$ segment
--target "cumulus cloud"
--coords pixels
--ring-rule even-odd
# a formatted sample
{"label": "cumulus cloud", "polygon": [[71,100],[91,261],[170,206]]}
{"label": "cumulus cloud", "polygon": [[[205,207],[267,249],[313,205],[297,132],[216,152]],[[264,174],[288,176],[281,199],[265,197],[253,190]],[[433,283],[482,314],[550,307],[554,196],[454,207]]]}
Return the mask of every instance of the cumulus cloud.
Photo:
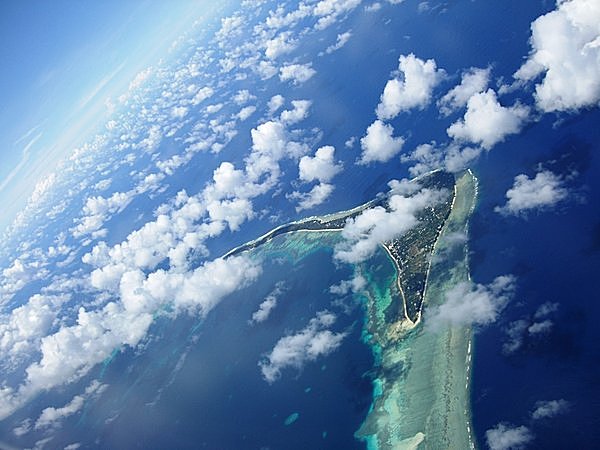
{"label": "cumulus cloud", "polygon": [[233,100],[237,105],[241,106],[251,101],[256,100],[256,96],[252,95],[247,89],[242,89],[244,90],[240,90],[234,95]]}
{"label": "cumulus cloud", "polygon": [[431,100],[433,90],[446,74],[442,69],[437,69],[436,62],[432,59],[425,61],[418,58],[412,53],[408,55],[401,55],[399,59],[399,70],[402,75],[402,79],[394,78],[388,81],[381,96],[380,102],[376,109],[377,117],[381,120],[387,120],[392,119],[397,116],[400,112],[415,108],[423,108],[428,105]]}
{"label": "cumulus cloud", "polygon": [[316,71],[312,67],[311,62],[306,64],[294,64],[286,65],[281,67],[279,76],[281,81],[289,81],[296,85],[302,84],[307,81],[315,75]]}
{"label": "cumulus cloud", "polygon": [[253,105],[249,105],[249,106],[244,107],[238,112],[237,117],[240,121],[244,121],[248,119],[255,112],[257,108]]}
{"label": "cumulus cloud", "polygon": [[367,284],[367,280],[360,274],[356,274],[352,279],[348,280],[343,280],[339,283],[331,286],[329,290],[331,294],[340,295],[347,295],[349,292],[356,293],[360,292],[364,290]]}
{"label": "cumulus cloud", "polygon": [[546,302],[539,306],[534,315],[535,320],[536,319],[540,319],[549,315],[557,311],[559,307],[559,304],[554,302]]}
{"label": "cumulus cloud", "polygon": [[530,325],[528,329],[528,332],[532,335],[536,335],[545,334],[549,332],[552,328],[554,324],[551,320],[545,320],[541,322],[536,322]]}
{"label": "cumulus cloud", "polygon": [[21,353],[26,354],[31,351],[47,333],[51,330],[58,315],[60,308],[70,297],[66,295],[54,296],[35,294],[25,303],[15,308],[7,315],[0,315],[0,349],[3,356],[8,356],[15,359]]}
{"label": "cumulus cloud", "polygon": [[522,319],[511,322],[508,326],[505,331],[507,338],[502,347],[503,353],[508,354],[514,353],[522,347],[529,325],[529,321]]}
{"label": "cumulus cloud", "polygon": [[335,44],[330,45],[325,51],[325,53],[330,54],[344,47],[351,37],[352,35],[351,31],[348,31],[341,34],[338,34],[336,40]]}
{"label": "cumulus cloud", "polygon": [[274,114],[277,111],[283,106],[285,102],[285,99],[282,95],[278,94],[271,97],[267,105],[269,114],[270,115]]}
{"label": "cumulus cloud", "polygon": [[328,355],[337,349],[347,335],[347,331],[336,333],[328,329],[336,322],[336,317],[333,313],[326,311],[320,311],[315,317],[311,319],[307,327],[297,333],[286,336],[280,339],[273,348],[259,363],[263,377],[267,382],[272,383],[280,378],[282,370],[289,368],[302,369],[307,362],[311,362]]}
{"label": "cumulus cloud", "polygon": [[94,380],[85,390],[83,394],[75,396],[69,403],[64,406],[59,408],[51,407],[45,408],[41,413],[35,424],[35,429],[41,429],[57,425],[61,421],[66,418],[79,412],[83,407],[86,401],[92,397],[100,395],[108,386],[96,380]]}
{"label": "cumulus cloud", "polygon": [[213,88],[206,86],[207,87],[200,88],[196,93],[192,99],[191,102],[192,105],[195,106],[214,95],[214,91]]}
{"label": "cumulus cloud", "polygon": [[125,192],[116,192],[107,198],[100,196],[94,196],[88,198],[82,212],[82,216],[78,220],[78,224],[71,230],[74,237],[79,237],[91,234],[96,234],[103,235],[99,233],[105,222],[114,214],[121,212],[128,206],[135,196],[135,190]]}
{"label": "cumulus cloud", "polygon": [[535,342],[535,339],[539,339],[550,332],[554,326],[554,322],[547,317],[558,310],[558,303],[547,302],[541,305],[531,317],[524,318],[511,322],[505,330],[506,339],[502,347],[503,352],[508,355],[516,352],[521,349],[526,342]]}
{"label": "cumulus cloud", "polygon": [[509,276],[498,276],[492,283],[485,285],[466,282],[459,283],[445,293],[445,302],[441,305],[430,309],[426,312],[425,321],[431,329],[436,330],[448,325],[456,326],[469,325],[485,325],[495,322],[501,312],[512,297],[515,289],[515,277]]}
{"label": "cumulus cloud", "polygon": [[302,157],[299,162],[299,179],[304,182],[308,182],[317,181],[318,183],[309,192],[303,193],[296,190],[287,196],[290,199],[298,201],[297,212],[309,209],[323,203],[332,194],[334,187],[329,181],[342,170],[342,165],[337,163],[334,156],[335,148],[331,146],[325,146],[320,148],[316,151],[314,156],[307,155]]}
{"label": "cumulus cloud", "polygon": [[364,261],[371,257],[381,243],[395,238],[401,235],[418,224],[417,214],[426,207],[430,207],[448,197],[448,192],[427,189],[423,189],[409,198],[398,194],[390,196],[388,209],[379,206],[365,210],[355,218],[349,218],[342,231],[343,241],[334,247],[334,256],[337,260],[349,263],[356,263]]}
{"label": "cumulus cloud", "polygon": [[475,94],[485,91],[489,83],[491,69],[487,68],[483,69],[479,68],[470,68],[462,74],[461,83],[453,88],[442,97],[438,102],[438,106],[442,114],[447,115],[467,105],[468,100]]}
{"label": "cumulus cloud", "polygon": [[411,176],[415,177],[436,169],[444,169],[450,172],[458,172],[468,167],[470,163],[476,160],[483,150],[478,147],[465,147],[455,144],[451,144],[446,147],[439,147],[434,143],[426,143],[418,146],[410,153],[401,156],[402,163],[414,163],[409,169]]}
{"label": "cumulus cloud", "polygon": [[320,0],[314,7],[312,10],[312,14],[318,18],[315,28],[322,30],[336,23],[339,17],[351,11],[359,5],[362,0]]}
{"label": "cumulus cloud", "polygon": [[532,419],[536,420],[543,419],[552,418],[558,415],[563,414],[568,411],[570,407],[570,403],[562,398],[558,400],[544,401],[540,401],[536,402],[534,410],[531,415]]}
{"label": "cumulus cloud", "polygon": [[287,125],[295,124],[305,119],[308,115],[312,102],[308,100],[293,100],[292,102],[293,110],[285,110],[281,112],[280,118],[281,122]]}
{"label": "cumulus cloud", "polygon": [[312,188],[309,192],[303,192],[295,191],[288,195],[288,199],[298,201],[298,204],[295,209],[298,212],[312,208],[321,204],[327,200],[334,191],[334,186],[327,183],[319,183]]}
{"label": "cumulus cloud", "polygon": [[336,164],[334,153],[336,149],[332,146],[323,146],[316,151],[314,157],[309,156],[307,155],[302,157],[299,162],[299,176],[300,180],[308,182],[313,181],[317,181],[327,183],[342,170],[342,165],[337,163]]}
{"label": "cumulus cloud", "polygon": [[281,33],[274,38],[267,41],[265,45],[265,56],[270,59],[275,59],[282,55],[292,52],[297,46],[297,42],[290,39],[291,33],[289,32]]}
{"label": "cumulus cloud", "polygon": [[564,184],[563,178],[545,169],[544,171],[538,172],[534,178],[530,178],[524,174],[516,175],[513,186],[506,192],[507,201],[505,205],[496,207],[495,211],[505,215],[520,215],[535,210],[546,209],[554,206],[568,197],[569,193]]}
{"label": "cumulus cloud", "polygon": [[536,19],[531,25],[532,34],[530,39],[531,51],[527,60],[514,75],[518,81],[532,81],[542,77],[541,81],[536,86],[535,98],[538,108],[545,112],[574,110],[598,105],[600,97],[600,4],[594,0],[558,0],[556,9]]}
{"label": "cumulus cloud", "polygon": [[456,140],[468,142],[481,145],[484,149],[489,149],[498,143],[503,141],[508,135],[518,133],[529,116],[529,108],[519,104],[509,107],[502,106],[498,101],[495,91],[489,90],[472,95],[467,102],[467,109],[464,118],[452,124],[447,130],[448,135]]}
{"label": "cumulus cloud", "polygon": [[367,129],[366,135],[360,139],[362,153],[358,164],[368,164],[372,162],[387,162],[400,152],[404,144],[404,138],[393,136],[394,130],[392,125],[383,123],[381,120],[375,120]]}
{"label": "cumulus cloud", "polygon": [[533,440],[533,435],[527,427],[523,426],[514,427],[507,424],[500,423],[495,427],[486,431],[486,442],[491,450],[519,450],[525,448],[525,446]]}
{"label": "cumulus cloud", "polygon": [[186,272],[158,270],[146,276],[141,270],[126,270],[119,278],[118,292],[120,300],[108,303],[99,310],[89,311],[80,306],[74,325],[64,326],[56,332],[41,339],[40,350],[41,358],[27,367],[25,380],[18,390],[7,388],[0,389],[0,418],[4,418],[40,392],[78,379],[88,372],[90,368],[107,358],[115,348],[130,347],[135,348],[147,334],[156,313],[166,304],[171,304],[176,312],[186,312],[205,315],[227,295],[255,280],[262,270],[259,264],[244,257],[234,257],[226,259],[218,259],[204,263],[192,271]]}
{"label": "cumulus cloud", "polygon": [[277,306],[278,300],[280,296],[283,292],[283,283],[278,283],[275,288],[264,300],[259,306],[257,310],[253,313],[250,321],[248,323],[253,324],[261,323],[268,319],[273,309]]}

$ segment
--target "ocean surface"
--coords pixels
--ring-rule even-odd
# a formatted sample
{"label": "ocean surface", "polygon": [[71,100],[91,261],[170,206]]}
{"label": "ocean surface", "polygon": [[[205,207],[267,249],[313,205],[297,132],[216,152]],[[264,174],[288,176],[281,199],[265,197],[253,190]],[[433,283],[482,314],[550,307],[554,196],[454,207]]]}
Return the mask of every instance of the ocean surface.
{"label": "ocean surface", "polygon": [[[118,352],[78,385],[83,387],[94,377],[109,385],[103,396],[79,417],[67,419],[53,441],[57,448],[77,440],[86,448],[188,448],[193,441],[195,448],[220,449],[254,448],[258,449],[365,448],[353,435],[365,418],[372,401],[372,369],[374,360],[371,348],[363,342],[364,310],[363,299],[329,294],[329,287],[351,276],[350,267],[335,267],[332,258],[333,234],[319,240],[315,233],[301,233],[278,236],[266,246],[253,251],[253,255],[264,260],[264,272],[253,286],[241,290],[222,302],[203,320],[158,318],[153,326],[152,337],[143,352]],[[301,368],[284,368],[279,379],[270,384],[263,377],[258,364],[282,337],[301,331],[318,312],[327,310],[338,317],[331,331],[348,333],[340,347],[329,355],[307,363]],[[263,323],[249,323],[259,304],[277,288],[281,291],[277,305]],[[395,269],[381,250],[377,273],[392,275]],[[308,243],[302,238],[309,234]]]}
{"label": "ocean surface", "polygon": [[[363,342],[364,298],[348,296],[335,300],[328,287],[352,276],[352,267],[333,265],[330,236],[308,250],[299,236],[292,249],[263,248],[264,272],[257,282],[225,299],[206,317],[157,318],[144,348],[117,353],[76,383],[42,395],[15,415],[14,420],[0,424],[0,436],[11,435],[14,423],[39,414],[41,406],[62,405],[96,378],[110,387],[81,414],[66,418],[52,445],[58,448],[76,441],[95,448],[184,448],[191,442],[208,449],[271,449],[366,448],[354,435],[365,419],[373,400],[373,350]],[[600,441],[600,328],[595,324],[600,313],[600,177],[600,112],[596,109],[565,119],[547,115],[482,156],[474,168],[479,180],[479,199],[470,225],[470,266],[473,282],[486,284],[502,273],[517,276],[517,292],[496,323],[475,331],[471,394],[474,435],[484,448],[485,431],[502,422],[529,427],[535,436],[528,448],[589,448],[589,443]],[[441,8],[419,15],[414,1],[370,15],[371,21],[350,16],[345,26],[354,33],[343,57],[336,54],[313,62],[320,81],[295,92],[293,97],[315,99],[306,128],[329,125],[320,142],[335,146],[345,167],[330,201],[309,212],[321,214],[354,207],[386,189],[387,181],[408,176],[407,166],[398,160],[382,165],[355,168],[358,146],[346,150],[343,143],[351,136],[359,137],[374,118],[373,111],[391,71],[397,68],[399,54],[413,52],[422,59],[432,58],[456,80],[464,68],[492,66],[494,77],[510,77],[527,53],[530,21],[555,7],[555,1],[462,1],[441,2]],[[109,222],[108,245],[115,245],[152,216],[153,205],[172,198],[182,188],[193,194],[202,188],[220,158],[239,164],[251,145],[250,130],[255,124],[247,122],[220,155],[200,154],[152,200],[137,198],[123,214]],[[349,332],[337,352],[308,363],[301,369],[287,368],[272,385],[263,380],[259,363],[281,337],[301,331],[323,309],[337,314],[334,330]],[[518,173],[533,175],[540,165],[568,177],[574,198],[557,209],[524,217],[506,218],[494,212]],[[212,255],[219,255],[297,216],[292,204],[282,196],[256,199],[256,211],[269,207],[280,216],[251,222],[240,232],[207,242]],[[433,140],[444,142],[447,126],[434,107],[392,120],[397,133],[407,136],[406,150]],[[541,304],[557,302],[552,331],[542,337],[525,339],[520,349],[509,356],[502,351],[511,322],[531,319]],[[564,399],[571,405],[566,413],[552,419],[532,421],[531,413],[538,401]],[[279,285],[283,292],[269,318],[259,325],[247,323],[260,303]],[[388,280],[394,269],[381,252],[371,262],[375,280]],[[276,78],[259,86],[265,99],[281,91]],[[292,179],[298,170],[292,161],[281,164]],[[38,291],[41,284],[31,283],[23,292],[23,298]],[[57,235],[65,226],[58,222],[48,228],[48,235]],[[75,205],[64,214],[77,215],[81,205]],[[127,166],[113,178],[126,180]],[[161,147],[162,156],[177,149]],[[273,244],[293,238],[280,236]],[[506,104],[513,102],[510,95],[501,100]],[[390,16],[381,27],[383,13]],[[231,85],[232,92],[243,85]],[[355,76],[339,76],[345,71]]]}
{"label": "ocean surface", "polygon": [[[536,437],[527,448],[590,448],[588,443],[600,440],[600,420],[596,413],[600,405],[600,329],[596,324],[600,311],[598,299],[600,288],[600,180],[596,175],[600,169],[600,113],[596,111],[586,112],[552,130],[553,117],[549,117],[533,125],[518,138],[500,146],[480,162],[477,169],[480,181],[480,202],[473,216],[471,229],[472,275],[475,281],[487,282],[499,274],[511,273],[517,276],[517,292],[513,301],[502,314],[499,323],[476,333],[472,399],[474,423],[480,442],[484,442],[484,432],[500,421],[529,426]],[[505,190],[515,173],[531,173],[539,162],[560,174],[573,176],[571,183],[575,199],[554,211],[540,213],[524,218],[504,218],[493,211],[494,206],[502,203]],[[531,320],[539,306],[547,302],[558,303],[558,310],[549,317],[555,323],[549,334],[524,340],[522,348],[510,355],[502,353],[502,344],[507,341],[506,329],[513,320]],[[532,422],[530,415],[537,401],[565,399],[571,405],[567,412],[555,418]]]}

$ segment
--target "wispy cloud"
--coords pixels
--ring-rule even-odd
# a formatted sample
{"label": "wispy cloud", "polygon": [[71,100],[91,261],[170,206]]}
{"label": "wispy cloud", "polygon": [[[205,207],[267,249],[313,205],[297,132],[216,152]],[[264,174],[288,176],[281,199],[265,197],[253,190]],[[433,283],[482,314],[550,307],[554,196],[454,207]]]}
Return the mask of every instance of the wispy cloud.
{"label": "wispy cloud", "polygon": [[[20,172],[30,159],[31,155],[31,149],[36,142],[41,138],[42,134],[43,133],[39,133],[31,139],[23,149],[21,159],[19,162],[11,171],[0,183],[0,194],[7,187],[15,176]],[[31,131],[15,142],[17,143],[22,141],[32,131]]]}

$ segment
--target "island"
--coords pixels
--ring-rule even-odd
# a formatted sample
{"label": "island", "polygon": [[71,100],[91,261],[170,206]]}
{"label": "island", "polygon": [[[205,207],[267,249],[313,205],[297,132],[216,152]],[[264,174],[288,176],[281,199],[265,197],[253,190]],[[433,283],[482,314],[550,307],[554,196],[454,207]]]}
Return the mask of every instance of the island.
{"label": "island", "polygon": [[[418,224],[403,235],[392,240],[381,243],[389,255],[398,272],[397,281],[401,298],[395,313],[413,324],[419,321],[432,252],[440,232],[449,215],[454,197],[455,178],[452,174],[442,170],[435,170],[409,181],[422,189],[448,191],[448,196],[444,201],[427,208],[418,214]],[[393,192],[379,194],[377,198],[353,209],[323,216],[315,216],[278,226],[262,236],[229,251],[224,258],[236,255],[254,249],[280,235],[300,231],[341,231],[349,218],[354,218],[367,209],[379,206],[389,209],[389,199]]]}
{"label": "island", "polygon": [[[363,294],[366,317],[362,339],[372,348],[376,361],[371,375],[373,387],[373,402],[368,414],[355,436],[364,441],[369,450],[390,449],[404,449],[475,448],[471,425],[470,400],[470,376],[473,332],[469,326],[450,326],[432,331],[427,325],[427,308],[434,308],[444,303],[446,291],[459,283],[470,282],[468,262],[467,238],[457,240],[457,236],[468,236],[468,220],[474,209],[477,195],[477,179],[469,169],[455,175],[438,169],[409,181],[415,186],[405,196],[425,188],[447,192],[443,200],[420,211],[417,225],[393,239],[380,244],[393,268],[393,277],[382,285],[373,281],[368,275],[370,268],[368,263],[357,264],[356,271],[367,275],[368,283]],[[394,194],[393,190],[355,208],[328,215],[311,217],[279,226],[260,237],[228,252],[224,258],[246,252],[252,255],[262,251],[296,253],[295,260],[318,246],[334,246],[340,240],[331,236],[340,234],[348,219],[356,217],[368,208],[379,207],[389,208],[389,200]]]}

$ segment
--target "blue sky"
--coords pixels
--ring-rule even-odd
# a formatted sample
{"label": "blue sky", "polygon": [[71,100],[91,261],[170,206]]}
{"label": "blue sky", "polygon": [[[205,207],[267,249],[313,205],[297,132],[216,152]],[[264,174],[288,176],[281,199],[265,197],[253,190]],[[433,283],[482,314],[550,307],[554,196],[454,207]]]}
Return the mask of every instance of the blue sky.
{"label": "blue sky", "polygon": [[48,2],[42,0],[3,2],[0,6],[0,58],[3,68],[0,72],[0,89],[2,104],[0,111],[0,200],[5,205],[0,228],[4,228],[23,205],[35,186],[36,182],[51,170],[59,159],[82,143],[107,115],[106,100],[119,94],[139,71],[165,55],[171,42],[195,20],[207,15],[211,9],[210,2],[202,0],[194,2],[168,2],[152,0],[131,2],[110,0],[101,2],[65,0]]}

